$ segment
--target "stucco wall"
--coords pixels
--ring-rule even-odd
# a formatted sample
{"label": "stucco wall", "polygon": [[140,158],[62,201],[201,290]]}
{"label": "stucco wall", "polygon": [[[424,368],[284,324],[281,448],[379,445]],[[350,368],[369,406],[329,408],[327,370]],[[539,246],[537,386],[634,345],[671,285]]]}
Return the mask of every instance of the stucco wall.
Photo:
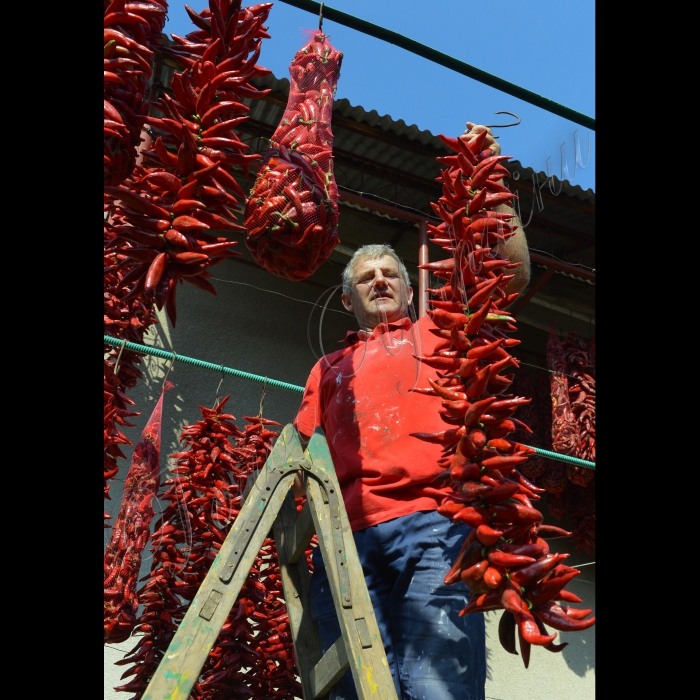
{"label": "stucco wall", "polygon": [[[161,313],[159,325],[152,328],[145,342],[177,353],[302,386],[319,353],[319,309],[309,304],[317,301],[322,290],[312,285],[283,281],[258,268],[231,259],[212,269],[213,283],[219,294],[215,297],[186,284],[178,288],[178,318],[175,330]],[[573,700],[594,698],[594,671],[595,627],[584,632],[560,635],[570,644],[562,653],[552,654],[541,648],[533,648],[529,670],[523,668],[521,659],[507,654],[498,643],[497,626],[500,612],[487,614],[487,698],[503,700]],[[167,377],[177,386],[166,394],[164,403],[161,470],[165,473],[169,464],[168,455],[177,450],[180,427],[201,417],[197,404],[212,406],[221,375],[178,362]],[[124,431],[135,444],[156,402],[168,361],[146,356],[143,363],[145,377],[130,393],[142,415],[135,419],[136,427]],[[262,384],[226,376],[218,392],[222,396],[232,394],[226,409],[237,416],[256,415],[260,406]],[[114,686],[128,681],[118,679],[127,667],[113,665],[137,642],[134,638],[124,643],[104,645],[104,698],[110,700],[131,697],[113,690]],[[337,291],[321,326],[321,339],[326,353],[339,347],[337,343],[354,324],[354,317],[342,312]],[[294,417],[302,395],[267,386],[263,414],[284,424]],[[590,566],[568,587],[585,601],[583,606],[595,609],[595,566]],[[116,517],[121,497],[121,489],[133,448],[127,446],[121,469],[111,488],[112,501],[106,501],[106,510]],[[313,278],[326,285],[336,284],[342,267],[327,263]],[[141,576],[151,569],[150,552],[144,552]],[[567,561],[584,563],[587,559],[573,556]],[[111,530],[105,530],[105,544]]]}

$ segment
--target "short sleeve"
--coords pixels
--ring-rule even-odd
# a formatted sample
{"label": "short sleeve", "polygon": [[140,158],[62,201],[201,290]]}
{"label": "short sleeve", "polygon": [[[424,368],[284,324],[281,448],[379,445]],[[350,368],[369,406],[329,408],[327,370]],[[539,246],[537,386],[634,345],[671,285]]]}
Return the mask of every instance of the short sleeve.
{"label": "short sleeve", "polygon": [[311,371],[305,387],[301,405],[293,424],[297,431],[306,436],[311,436],[314,432],[316,428],[321,426],[320,386],[321,372],[320,362],[316,364]]}

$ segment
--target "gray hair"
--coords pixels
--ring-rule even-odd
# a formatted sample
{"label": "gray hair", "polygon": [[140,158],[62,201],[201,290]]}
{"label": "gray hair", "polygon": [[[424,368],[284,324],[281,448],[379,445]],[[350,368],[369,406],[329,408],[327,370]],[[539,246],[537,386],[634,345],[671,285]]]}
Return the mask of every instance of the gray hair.
{"label": "gray hair", "polygon": [[343,271],[342,276],[343,294],[351,295],[354,278],[354,269],[357,263],[363,260],[378,260],[385,256],[389,256],[396,260],[401,274],[407,287],[410,287],[410,281],[408,273],[403,262],[396,253],[391,246],[384,244],[368,244],[357,249]]}

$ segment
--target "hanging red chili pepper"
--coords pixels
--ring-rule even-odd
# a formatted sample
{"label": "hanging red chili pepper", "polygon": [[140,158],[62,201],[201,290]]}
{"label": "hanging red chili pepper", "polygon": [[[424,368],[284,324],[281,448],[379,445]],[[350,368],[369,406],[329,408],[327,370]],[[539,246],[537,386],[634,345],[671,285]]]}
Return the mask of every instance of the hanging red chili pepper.
{"label": "hanging red chili pepper", "polygon": [[245,210],[246,244],[258,263],[274,274],[297,281],[308,277],[326,260],[338,242],[338,194],[333,169],[331,115],[343,54],[333,48],[324,34],[319,31],[295,56],[290,66],[290,91],[286,109],[274,134],[253,187]]}

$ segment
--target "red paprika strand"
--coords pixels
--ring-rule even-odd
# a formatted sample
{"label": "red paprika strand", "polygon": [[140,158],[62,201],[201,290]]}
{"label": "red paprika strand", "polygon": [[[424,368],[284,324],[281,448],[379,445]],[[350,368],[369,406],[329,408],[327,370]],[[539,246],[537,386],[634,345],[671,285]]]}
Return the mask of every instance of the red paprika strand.
{"label": "red paprika strand", "polygon": [[[444,288],[428,290],[439,298],[428,313],[436,326],[432,331],[449,344],[441,343],[439,352],[417,358],[429,367],[449,373],[446,377],[429,380],[431,389],[422,392],[439,398],[442,418],[450,427],[438,433],[413,433],[415,437],[445,445],[437,481],[452,487],[437,511],[454,522],[464,522],[473,528],[445,581],[449,585],[461,579],[476,596],[460,614],[506,608],[498,633],[503,647],[514,654],[516,630],[525,667],[529,664],[532,643],[554,652],[562,651],[543,623],[544,617],[573,630],[589,611],[547,607],[555,596],[566,597],[565,580],[549,583],[551,575],[574,577],[557,567],[566,554],[551,554],[544,538],[560,532],[542,524],[542,514],[532,504],[543,490],[526,476],[535,451],[522,445],[511,436],[517,430],[532,430],[514,414],[530,404],[531,398],[502,394],[511,386],[516,374],[503,374],[511,365],[517,369],[519,364],[508,352],[520,342],[505,335],[515,330],[515,320],[504,311],[513,298],[505,292],[513,264],[492,249],[515,234],[511,213],[493,211],[499,204],[512,202],[514,196],[495,181],[508,174],[502,164],[508,156],[493,156],[489,150],[482,150],[487,131],[469,141],[467,137],[441,139],[456,155],[439,158],[446,168],[442,170],[443,196],[432,207],[443,223],[430,229],[435,241],[450,257],[419,265],[445,280]],[[542,608],[539,618],[524,600],[525,589]]]}

